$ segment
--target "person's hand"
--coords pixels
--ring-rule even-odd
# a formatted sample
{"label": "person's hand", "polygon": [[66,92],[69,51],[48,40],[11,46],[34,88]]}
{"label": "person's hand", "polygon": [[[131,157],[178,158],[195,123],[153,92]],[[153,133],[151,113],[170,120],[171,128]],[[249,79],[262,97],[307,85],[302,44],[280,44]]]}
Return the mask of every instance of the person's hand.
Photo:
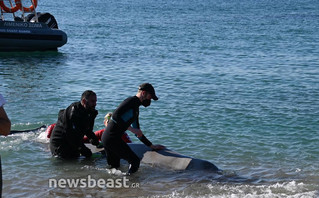
{"label": "person's hand", "polygon": [[101,142],[95,147],[99,148],[103,148],[104,146],[102,142]]}
{"label": "person's hand", "polygon": [[158,144],[159,145],[152,145],[149,147],[155,150],[161,150],[166,149],[166,147],[162,145]]}
{"label": "person's hand", "polygon": [[98,138],[95,137],[95,138],[90,139],[89,142],[93,145],[98,146],[99,145],[99,141]]}
{"label": "person's hand", "polygon": [[92,153],[90,149],[85,146],[83,146],[80,151],[81,155],[86,156],[84,157],[88,158],[92,156]]}

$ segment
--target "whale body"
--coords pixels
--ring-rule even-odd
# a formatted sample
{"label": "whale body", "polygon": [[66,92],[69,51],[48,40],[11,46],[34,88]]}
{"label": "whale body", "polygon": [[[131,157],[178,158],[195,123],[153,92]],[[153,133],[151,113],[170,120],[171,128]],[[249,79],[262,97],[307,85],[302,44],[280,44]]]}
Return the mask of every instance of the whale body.
{"label": "whale body", "polygon": [[129,143],[130,148],[134,151],[144,164],[145,163],[150,164],[158,166],[162,166],[170,168],[176,170],[204,170],[219,171],[219,169],[212,163],[208,161],[200,159],[193,158],[186,156],[180,154],[176,152],[169,149],[167,149],[159,150],[155,151],[143,144],[139,144]]}
{"label": "whale body", "polygon": [[[185,156],[169,149],[157,150],[156,151],[143,144],[128,143],[129,146],[141,160],[142,163],[149,164],[160,167],[166,167],[175,170],[203,170],[216,171],[214,172],[221,171],[214,164],[208,161]],[[105,150],[102,148],[97,148],[90,144],[84,144],[94,153],[99,152]]]}

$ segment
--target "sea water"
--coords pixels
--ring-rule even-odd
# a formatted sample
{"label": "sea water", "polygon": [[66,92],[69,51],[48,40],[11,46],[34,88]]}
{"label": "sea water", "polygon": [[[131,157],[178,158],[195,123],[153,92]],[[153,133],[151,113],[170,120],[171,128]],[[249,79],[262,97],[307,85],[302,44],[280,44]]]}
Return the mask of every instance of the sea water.
{"label": "sea water", "polygon": [[[41,0],[36,11],[52,13],[57,20],[59,28],[68,34],[68,43],[56,52],[0,53],[0,91],[7,101],[5,109],[12,122],[12,130],[30,129],[56,122],[58,111],[79,100],[83,91],[89,89],[94,90],[98,96],[97,109],[99,113],[95,122],[94,131],[103,128],[103,118],[106,113],[114,110],[122,100],[135,94],[140,83],[149,82],[153,84],[159,99],[146,108],[140,107],[140,123],[142,131],[155,144],[161,144],[181,154],[209,161],[221,169],[222,174],[204,171],[177,171],[143,163],[136,174],[127,177],[129,187],[111,185],[103,187],[87,183],[89,178],[97,181],[124,180],[123,175],[109,173],[105,157],[97,156],[90,160],[83,159],[67,162],[61,162],[51,156],[44,130],[0,137],[0,149],[3,173],[3,197],[242,197],[319,197],[319,0],[290,1],[268,0],[253,1],[249,0],[180,0],[166,1],[162,0],[60,1]],[[54,180],[63,184],[67,179],[82,180],[84,185],[75,187],[65,185],[55,186],[49,182]],[[125,172],[128,165],[124,160],[119,171]],[[135,144],[140,141],[129,133]]]}

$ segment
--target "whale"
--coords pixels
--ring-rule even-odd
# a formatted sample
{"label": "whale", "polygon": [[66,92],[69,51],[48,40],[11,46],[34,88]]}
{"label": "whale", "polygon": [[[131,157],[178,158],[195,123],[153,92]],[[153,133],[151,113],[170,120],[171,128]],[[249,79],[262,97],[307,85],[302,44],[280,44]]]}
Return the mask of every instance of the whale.
{"label": "whale", "polygon": [[[132,150],[140,159],[142,163],[149,164],[153,166],[161,167],[165,167],[174,170],[204,170],[216,172],[220,172],[221,170],[211,162],[205,160],[189,157],[178,153],[174,151],[169,149],[157,150],[153,150],[149,147],[143,144],[133,143],[127,143]],[[105,148],[97,148],[96,146],[89,144],[85,144],[93,153],[102,152]]]}
{"label": "whale", "polygon": [[153,150],[149,147],[143,144],[137,144],[129,143],[130,148],[137,154],[143,163],[150,164],[157,166],[161,166],[170,168],[176,170],[204,170],[219,171],[219,169],[212,163],[208,161],[200,159],[189,157],[178,153],[169,149],[159,150],[155,151]]}

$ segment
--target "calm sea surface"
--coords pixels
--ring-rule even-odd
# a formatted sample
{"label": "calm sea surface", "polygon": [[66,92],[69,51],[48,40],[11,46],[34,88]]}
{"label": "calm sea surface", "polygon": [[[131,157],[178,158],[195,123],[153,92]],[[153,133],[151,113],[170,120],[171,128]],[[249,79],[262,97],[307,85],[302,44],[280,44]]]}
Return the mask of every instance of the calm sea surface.
{"label": "calm sea surface", "polygon": [[[222,175],[203,171],[178,171],[142,164],[139,172],[128,179],[130,184],[138,184],[140,188],[102,188],[96,187],[58,188],[49,186],[49,179],[84,179],[90,177],[104,180],[122,178],[107,173],[106,158],[100,158],[64,163],[52,158],[42,130],[33,133],[12,135],[0,138],[0,149],[3,173],[3,197],[223,197],[319,197],[319,0],[290,1],[268,0],[253,1],[249,0],[183,0],[165,1],[161,0],[59,1],[40,0],[37,12],[51,12],[57,20],[59,27],[68,34],[68,43],[56,52],[10,53],[0,53],[0,91],[7,100],[5,108],[12,122],[12,130],[25,130],[56,122],[59,110],[78,100],[85,89],[92,89],[97,93],[99,114],[96,119],[95,130],[103,128],[103,118],[106,113],[115,109],[122,100],[135,94],[140,83],[149,82],[153,84],[160,99],[147,108],[140,108],[140,120],[141,128],[149,139],[185,155],[210,161],[223,170]],[[123,162],[122,171],[127,170],[127,163]],[[140,142],[130,133],[133,142]]]}

